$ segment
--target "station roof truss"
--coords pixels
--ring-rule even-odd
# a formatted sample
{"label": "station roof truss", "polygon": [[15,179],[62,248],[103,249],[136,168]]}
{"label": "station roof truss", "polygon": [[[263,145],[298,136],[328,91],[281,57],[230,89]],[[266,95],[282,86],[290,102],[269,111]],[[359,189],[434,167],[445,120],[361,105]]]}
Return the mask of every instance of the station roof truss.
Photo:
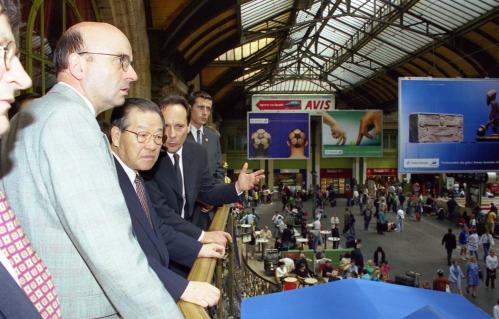
{"label": "station roof truss", "polygon": [[457,77],[499,77],[499,0],[243,0],[218,0],[216,7],[208,1],[168,0],[168,7],[176,6],[174,19],[159,19],[155,10],[165,2],[158,0],[149,0],[152,14],[152,28],[166,31],[162,48],[177,58],[175,64],[182,66],[184,79],[188,81],[200,73],[201,87],[229,106],[242,95],[262,93],[333,93],[337,95],[341,107],[378,107],[388,110],[396,108],[398,78],[406,76]]}

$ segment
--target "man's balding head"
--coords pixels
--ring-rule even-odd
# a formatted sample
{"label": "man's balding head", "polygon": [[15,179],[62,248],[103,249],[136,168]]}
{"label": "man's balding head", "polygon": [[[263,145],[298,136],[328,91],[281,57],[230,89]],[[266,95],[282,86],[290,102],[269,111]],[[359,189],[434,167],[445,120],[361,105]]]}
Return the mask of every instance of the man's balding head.
{"label": "man's balding head", "polygon": [[[109,47],[109,41],[112,41],[116,37],[127,42],[130,47],[128,40],[121,30],[110,24],[98,22],[82,22],[72,26],[67,30],[66,30],[58,41],[54,53],[54,61],[56,72],[57,74],[62,71],[68,68],[68,58],[70,54],[85,51],[90,51],[99,48],[99,49]],[[90,46],[91,50],[88,49]]]}
{"label": "man's balding head", "polygon": [[137,80],[137,75],[131,64],[133,60],[132,48],[126,36],[116,27],[107,23],[91,22],[83,22],[72,26],[61,36],[54,53],[54,59],[58,80],[66,83],[74,88],[90,101],[97,114],[124,103],[125,97],[128,93],[131,82]]}

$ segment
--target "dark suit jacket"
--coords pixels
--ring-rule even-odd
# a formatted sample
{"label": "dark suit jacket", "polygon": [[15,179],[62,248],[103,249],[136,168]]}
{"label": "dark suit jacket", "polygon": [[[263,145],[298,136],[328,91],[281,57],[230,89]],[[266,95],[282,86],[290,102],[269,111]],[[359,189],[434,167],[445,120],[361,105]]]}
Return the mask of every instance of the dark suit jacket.
{"label": "dark suit jacket", "polygon": [[200,227],[204,227],[209,222],[209,218],[208,214],[198,213],[194,214],[194,210],[196,199],[205,203],[217,206],[238,201],[238,196],[236,192],[234,184],[218,184],[210,173],[207,164],[207,153],[204,147],[187,138],[182,149],[182,157],[184,181],[186,197],[186,202],[184,210],[185,215],[184,218],[199,227],[179,222],[183,202],[181,189],[177,183],[175,170],[172,162],[166,152],[162,152],[153,169],[145,174],[146,184],[153,203],[160,218],[164,219],[166,223],[176,229],[197,239],[201,233]]}
{"label": "dark suit jacket", "polygon": [[[205,148],[207,150],[208,166],[210,172],[218,183],[224,183],[224,170],[222,161],[222,157],[220,141],[220,135],[214,130],[204,125],[203,130],[203,140],[202,144]],[[188,135],[188,139],[195,140],[191,131]]]}
{"label": "dark suit jacket", "polygon": [[119,162],[115,159],[116,168],[119,182],[122,191],[131,217],[133,231],[138,241],[148,260],[150,266],[156,273],[174,300],[178,301],[187,286],[188,282],[186,279],[169,269],[170,259],[184,266],[191,267],[197,256],[201,247],[201,243],[181,233],[179,233],[158,218],[156,213],[148,198],[151,218],[154,229],[150,226],[135,190],[124,170]]}
{"label": "dark suit jacket", "polygon": [[27,319],[25,318],[34,319],[41,318],[35,307],[27,297],[22,289],[17,284],[1,263],[0,265],[0,318],[3,319]]}

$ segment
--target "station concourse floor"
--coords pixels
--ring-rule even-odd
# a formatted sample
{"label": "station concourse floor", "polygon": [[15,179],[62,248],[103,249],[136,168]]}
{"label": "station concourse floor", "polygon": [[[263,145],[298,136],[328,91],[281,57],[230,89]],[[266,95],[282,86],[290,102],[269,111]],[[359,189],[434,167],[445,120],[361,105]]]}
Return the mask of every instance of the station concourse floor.
{"label": "station concourse floor", "polygon": [[[356,220],[355,227],[357,238],[361,238],[363,243],[361,250],[363,254],[365,263],[373,257],[374,252],[378,246],[382,247],[386,254],[386,258],[391,266],[390,276],[393,280],[395,275],[403,275],[406,271],[411,270],[422,274],[421,283],[426,280],[431,284],[436,275],[437,268],[443,269],[447,277],[449,268],[447,265],[446,252],[440,241],[450,227],[457,236],[460,230],[455,224],[448,220],[440,221],[434,216],[424,215],[420,221],[416,221],[414,216],[410,217],[406,216],[403,232],[387,232],[383,235],[378,235],[375,228],[376,224],[374,216],[368,231],[364,231],[363,220],[358,206],[351,207]],[[476,299],[465,294],[466,280],[462,280],[464,296],[473,303],[490,315],[499,297],[499,278],[497,278],[495,289],[486,288],[484,281],[480,282]],[[281,212],[282,204],[279,200],[268,204],[260,204],[255,208],[259,217],[258,226],[268,225],[270,229],[274,230],[271,218],[275,210]],[[326,218],[321,218],[322,228],[326,230],[330,229],[330,218],[333,211],[340,219],[340,232],[343,226],[343,216],[346,205],[346,199],[337,199],[337,206],[333,207],[326,205],[325,210]],[[264,276],[263,263],[250,259],[249,264],[255,271]],[[307,222],[312,223],[312,216],[313,202],[309,200],[304,203],[304,210],[308,212]],[[485,265],[483,261],[483,248],[478,251],[480,259],[479,263],[485,277]],[[392,213],[386,213],[388,221],[394,222],[396,216]],[[458,258],[461,267],[464,273],[466,262]],[[495,250],[499,252],[499,239],[496,240]],[[453,257],[458,257],[459,252],[457,248],[453,253]],[[345,245],[343,236],[339,246]],[[260,255],[260,252],[256,252],[255,257]],[[327,248],[332,247],[329,241]]]}

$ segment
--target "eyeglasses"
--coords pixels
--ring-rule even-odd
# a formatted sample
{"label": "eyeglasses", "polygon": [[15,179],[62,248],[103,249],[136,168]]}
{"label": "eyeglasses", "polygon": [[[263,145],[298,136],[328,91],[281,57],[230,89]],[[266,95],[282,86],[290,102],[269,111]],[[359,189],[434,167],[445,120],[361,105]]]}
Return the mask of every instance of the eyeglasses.
{"label": "eyeglasses", "polygon": [[15,56],[16,52],[16,46],[15,42],[11,41],[4,46],[0,46],[0,49],[3,50],[4,56],[3,55],[3,60],[5,68],[7,71],[10,70],[12,58]]}
{"label": "eyeglasses", "polygon": [[146,143],[150,141],[151,137],[153,137],[153,140],[156,145],[162,145],[165,140],[166,140],[166,136],[162,134],[156,134],[154,135],[148,132],[143,131],[137,132],[125,129],[124,131],[132,133],[136,135],[137,141],[137,142],[142,143]]}
{"label": "eyeglasses", "polygon": [[127,72],[130,66],[133,62],[128,55],[124,54],[117,54],[103,53],[95,52],[83,51],[85,52],[80,52],[78,53],[79,55],[88,54],[100,55],[111,56],[119,58],[120,63],[123,71],[126,72]]}

